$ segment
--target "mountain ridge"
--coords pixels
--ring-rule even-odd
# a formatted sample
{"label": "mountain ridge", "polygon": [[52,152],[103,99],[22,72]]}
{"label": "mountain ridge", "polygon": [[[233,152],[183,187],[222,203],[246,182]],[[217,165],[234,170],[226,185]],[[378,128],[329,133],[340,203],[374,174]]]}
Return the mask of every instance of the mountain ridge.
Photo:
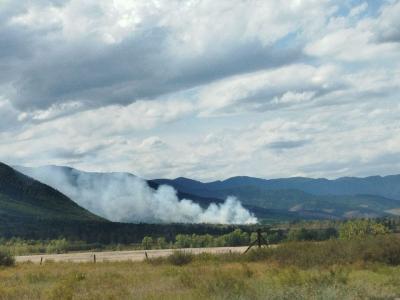
{"label": "mountain ridge", "polygon": [[[205,183],[185,177],[179,177],[175,179],[163,179],[147,180],[147,184],[154,190],[165,184],[175,188],[179,199],[190,199],[199,204],[204,208],[213,203],[222,203],[229,196],[235,196],[242,202],[243,206],[256,214],[259,218],[266,219],[276,218],[287,219],[331,218],[336,219],[358,216],[363,217],[375,217],[397,213],[400,206],[400,201],[385,196],[370,194],[363,189],[348,194],[348,178],[340,178],[336,180],[305,178],[307,177],[295,177],[284,179],[264,179],[245,176],[235,176],[222,181],[216,181]],[[68,167],[53,166],[50,168],[63,169],[74,173],[100,177],[116,174],[123,174],[136,177],[132,173],[116,172],[105,173],[97,172],[86,172]],[[318,188],[314,191],[315,186],[333,183],[335,185],[344,181],[346,189],[333,193],[325,192],[323,188]],[[368,176],[366,181],[373,180],[377,176]],[[25,171],[29,170],[33,172],[34,168],[25,168]]]}
{"label": "mountain ridge", "polygon": [[[265,179],[247,176],[235,176],[222,180],[206,182],[191,180],[191,188],[195,187],[198,191],[188,189],[188,187],[184,187],[186,192],[195,193],[201,193],[200,189],[204,191],[211,191],[225,188],[243,186],[256,186],[265,190],[290,189],[296,189],[316,195],[346,195],[369,194],[375,195],[397,200],[400,200],[400,174],[382,176],[378,175],[363,177],[340,177],[336,179],[297,177],[270,179]],[[161,182],[175,186],[179,186],[182,179],[178,178],[176,179],[152,179],[156,182]]]}

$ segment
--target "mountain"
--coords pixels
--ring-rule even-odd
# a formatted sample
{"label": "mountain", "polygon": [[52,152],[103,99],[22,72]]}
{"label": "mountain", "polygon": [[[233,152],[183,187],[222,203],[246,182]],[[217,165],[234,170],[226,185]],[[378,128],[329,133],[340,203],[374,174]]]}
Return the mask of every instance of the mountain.
{"label": "mountain", "polygon": [[[271,188],[267,181],[260,179],[246,177],[242,178],[237,177],[230,180],[207,183],[195,182],[182,178],[178,178],[174,180],[158,179],[154,181],[159,183],[172,185],[176,188],[190,193],[208,197],[224,198],[230,195],[236,196],[245,206],[250,206],[283,212],[289,212],[296,213],[297,217],[301,219],[308,218],[333,218],[335,219],[353,217],[376,217],[384,215],[397,214],[400,212],[400,201],[387,198],[379,195],[357,194],[323,194],[306,192],[299,189],[291,189],[291,184],[282,185],[283,188],[279,189],[277,187]],[[184,184],[187,182],[191,183],[188,185]],[[291,182],[291,178],[287,181]]]}
{"label": "mountain", "polygon": [[[336,219],[352,217],[376,217],[385,215],[396,214],[400,213],[400,201],[377,195],[367,194],[371,190],[362,189],[362,184],[358,184],[360,194],[356,193],[348,193],[349,187],[336,190],[333,194],[327,187],[331,181],[326,179],[294,178],[268,180],[249,177],[233,177],[223,181],[217,181],[205,183],[182,177],[173,180],[163,179],[147,180],[147,184],[155,190],[161,185],[169,185],[175,188],[179,199],[190,199],[199,204],[204,208],[213,203],[222,203],[229,196],[235,196],[242,202],[243,206],[255,214],[258,218],[272,221],[277,220],[312,219]],[[26,174],[61,190],[75,200],[74,193],[68,193],[68,184],[75,187],[82,184],[90,189],[103,189],[107,182],[111,180],[116,182],[127,180],[124,178],[137,178],[131,173],[108,173],[86,172],[67,167],[51,166],[32,168],[16,167],[22,172]],[[101,211],[97,210],[99,199],[94,199],[90,204],[78,202],[91,211],[101,215]],[[336,180],[340,182],[345,181],[344,178]],[[324,189],[329,191],[322,193]],[[366,180],[371,180],[371,176]]]}
{"label": "mountain", "polygon": [[254,187],[263,190],[297,190],[316,195],[355,195],[364,194],[380,196],[391,199],[400,200],[400,175],[391,175],[387,176],[372,176],[363,178],[351,177],[344,177],[332,180],[321,178],[317,179],[301,177],[284,178],[276,179],[265,179],[243,176],[232,177],[222,181],[217,181],[205,183],[180,177],[175,179],[155,179],[154,181],[159,183],[168,184],[188,193],[196,194],[206,196],[215,194],[215,191],[233,188],[248,187]]}
{"label": "mountain", "polygon": [[[125,196],[129,196],[130,200],[136,197],[147,197],[143,193],[137,196],[135,189],[129,190],[129,186],[135,184],[135,179],[139,179],[144,182],[154,191],[162,184],[151,180],[146,181],[130,173],[108,172],[103,173],[97,172],[87,172],[68,167],[60,166],[44,166],[34,168],[15,166],[17,170],[39,181],[47,184],[63,192],[76,202],[95,214],[111,219],[109,202],[114,202],[119,198],[116,194]],[[244,205],[244,207],[254,213],[257,217],[269,219],[294,219],[299,218],[297,213],[272,209],[267,209],[251,205]],[[225,197],[206,197],[188,193],[176,189],[176,194],[179,199],[188,199],[198,204],[203,208],[207,208],[211,204],[221,204],[225,202]],[[138,186],[139,194],[143,186]],[[106,196],[103,195],[110,193],[112,189],[112,193]],[[133,194],[126,194],[129,192]]]}
{"label": "mountain", "polygon": [[246,205],[251,205],[268,209],[275,209],[286,210],[292,212],[297,212],[300,216],[305,213],[318,212],[321,214],[326,214],[324,218],[329,216],[338,218],[357,217],[377,217],[386,214],[396,214],[398,208],[400,208],[400,201],[394,200],[379,196],[362,194],[358,195],[315,195],[297,190],[272,190],[264,189],[252,186],[241,186],[239,187],[233,187],[214,191],[214,195],[221,197],[228,195],[234,195],[240,199]]}
{"label": "mountain", "polygon": [[[114,181],[118,182],[122,179],[137,177],[128,173],[117,173],[83,172],[72,168],[50,166],[39,168],[26,168],[20,167],[16,170],[0,162],[0,237],[10,238],[14,236],[30,239],[47,239],[63,237],[74,240],[81,240],[98,243],[138,243],[147,235],[156,235],[172,237],[179,233],[218,234],[230,232],[234,227],[228,225],[220,226],[197,224],[134,224],[110,222],[97,216],[75,203],[75,199],[62,193],[51,184],[64,184],[66,188],[82,184],[87,185],[91,189],[104,188],[104,182]],[[340,190],[335,193],[321,194],[322,187],[310,192],[292,188],[293,186],[305,189],[300,183],[306,184],[320,182],[326,183],[326,180],[302,179],[298,178],[280,179],[278,184],[267,180],[248,177],[235,177],[228,180],[205,183],[185,178],[152,180],[147,181],[148,186],[154,190],[162,184],[167,184],[176,187],[179,198],[191,199],[204,207],[212,203],[220,203],[229,195],[235,195],[240,199],[244,207],[255,213],[260,220],[268,222],[309,219],[339,219],[351,217],[371,217],[400,214],[400,201],[377,195],[359,194],[341,194],[347,190]],[[95,195],[91,199],[94,205],[99,200]],[[68,178],[58,178],[57,172],[63,174]],[[27,176],[18,171],[32,175]],[[360,188],[359,192],[366,192]],[[119,192],[117,189],[110,192]]]}
{"label": "mountain", "polygon": [[[75,188],[79,186],[89,190],[99,189],[103,188],[105,184],[115,181],[117,183],[122,180],[140,178],[131,173],[121,172],[88,172],[75,169],[70,167],[49,165],[34,168],[18,166],[13,167],[20,172],[58,189],[63,190],[71,194],[70,197],[75,200],[74,195],[67,187]],[[212,203],[222,203],[224,200],[217,198],[194,195],[177,189],[177,195],[179,199],[190,199],[204,208],[205,207]],[[155,181],[149,180],[145,180],[150,188],[156,189],[162,184]]]}
{"label": "mountain", "polygon": [[2,220],[11,218],[34,219],[60,220],[99,221],[105,221],[84,209],[63,194],[47,185],[37,181],[0,162],[0,215]]}
{"label": "mountain", "polygon": [[[91,213],[78,205],[68,197],[51,187],[21,173],[7,165],[0,162],[0,239],[16,237],[27,239],[52,239],[64,237],[70,240],[85,241],[89,243],[99,243],[103,244],[116,243],[140,243],[144,236],[154,235],[172,238],[179,234],[204,234],[208,233],[217,235],[225,234],[234,230],[234,226],[225,225],[221,226],[198,224],[133,224],[110,222]],[[97,174],[101,177],[107,174]]]}

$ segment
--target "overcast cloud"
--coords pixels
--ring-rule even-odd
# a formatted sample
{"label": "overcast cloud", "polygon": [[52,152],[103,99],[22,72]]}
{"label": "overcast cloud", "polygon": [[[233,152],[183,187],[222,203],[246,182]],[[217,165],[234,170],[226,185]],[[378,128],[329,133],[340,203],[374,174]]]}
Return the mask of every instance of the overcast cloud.
{"label": "overcast cloud", "polygon": [[400,173],[400,56],[400,0],[366,1],[313,1],[218,1],[38,0],[24,1],[0,0],[0,160],[10,164],[27,165],[59,164],[97,171],[128,171],[147,178],[184,176],[205,180],[219,179],[237,175],[266,177],[297,176],[325,177],[382,175]]}

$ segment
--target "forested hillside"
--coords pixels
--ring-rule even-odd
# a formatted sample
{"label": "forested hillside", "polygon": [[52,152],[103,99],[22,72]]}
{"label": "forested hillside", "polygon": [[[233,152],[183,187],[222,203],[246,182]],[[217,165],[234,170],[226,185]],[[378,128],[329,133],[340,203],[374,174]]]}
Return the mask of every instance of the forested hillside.
{"label": "forested hillside", "polygon": [[0,210],[1,220],[9,219],[14,220],[22,219],[26,220],[28,219],[37,220],[41,219],[46,220],[81,221],[104,221],[104,220],[84,209],[63,194],[47,185],[37,181],[18,172],[12,168],[0,162]]}

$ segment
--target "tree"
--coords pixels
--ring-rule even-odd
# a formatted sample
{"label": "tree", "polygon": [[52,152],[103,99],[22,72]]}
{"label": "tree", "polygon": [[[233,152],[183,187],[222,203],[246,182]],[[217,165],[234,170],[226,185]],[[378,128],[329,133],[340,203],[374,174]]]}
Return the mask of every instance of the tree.
{"label": "tree", "polygon": [[361,219],[355,220],[348,221],[340,225],[339,230],[339,239],[356,239],[365,238],[366,236],[373,235],[373,236],[387,233],[389,232],[388,228],[384,225],[372,220],[366,219]]}
{"label": "tree", "polygon": [[165,238],[164,237],[161,237],[157,238],[157,246],[159,249],[163,249],[167,248],[167,244],[168,245]]}
{"label": "tree", "polygon": [[64,237],[63,239],[53,240],[52,239],[48,245],[47,244],[46,252],[49,253],[65,253],[68,251],[69,247],[69,243]]}
{"label": "tree", "polygon": [[149,250],[151,249],[153,244],[153,239],[151,238],[153,237],[145,236],[142,241],[142,246],[144,250]]}
{"label": "tree", "polygon": [[177,234],[175,240],[176,240],[175,245],[178,248],[187,248],[191,247],[192,243],[192,241],[191,236],[182,234]]}
{"label": "tree", "polygon": [[305,228],[302,228],[298,229],[290,229],[288,233],[287,239],[290,241],[304,241],[309,239],[309,235],[307,230]]}
{"label": "tree", "polygon": [[234,231],[228,234],[224,235],[224,236],[226,240],[226,245],[229,246],[236,246],[245,245],[249,244],[250,240],[250,237],[248,233],[246,232],[244,232],[240,229],[235,229]]}

